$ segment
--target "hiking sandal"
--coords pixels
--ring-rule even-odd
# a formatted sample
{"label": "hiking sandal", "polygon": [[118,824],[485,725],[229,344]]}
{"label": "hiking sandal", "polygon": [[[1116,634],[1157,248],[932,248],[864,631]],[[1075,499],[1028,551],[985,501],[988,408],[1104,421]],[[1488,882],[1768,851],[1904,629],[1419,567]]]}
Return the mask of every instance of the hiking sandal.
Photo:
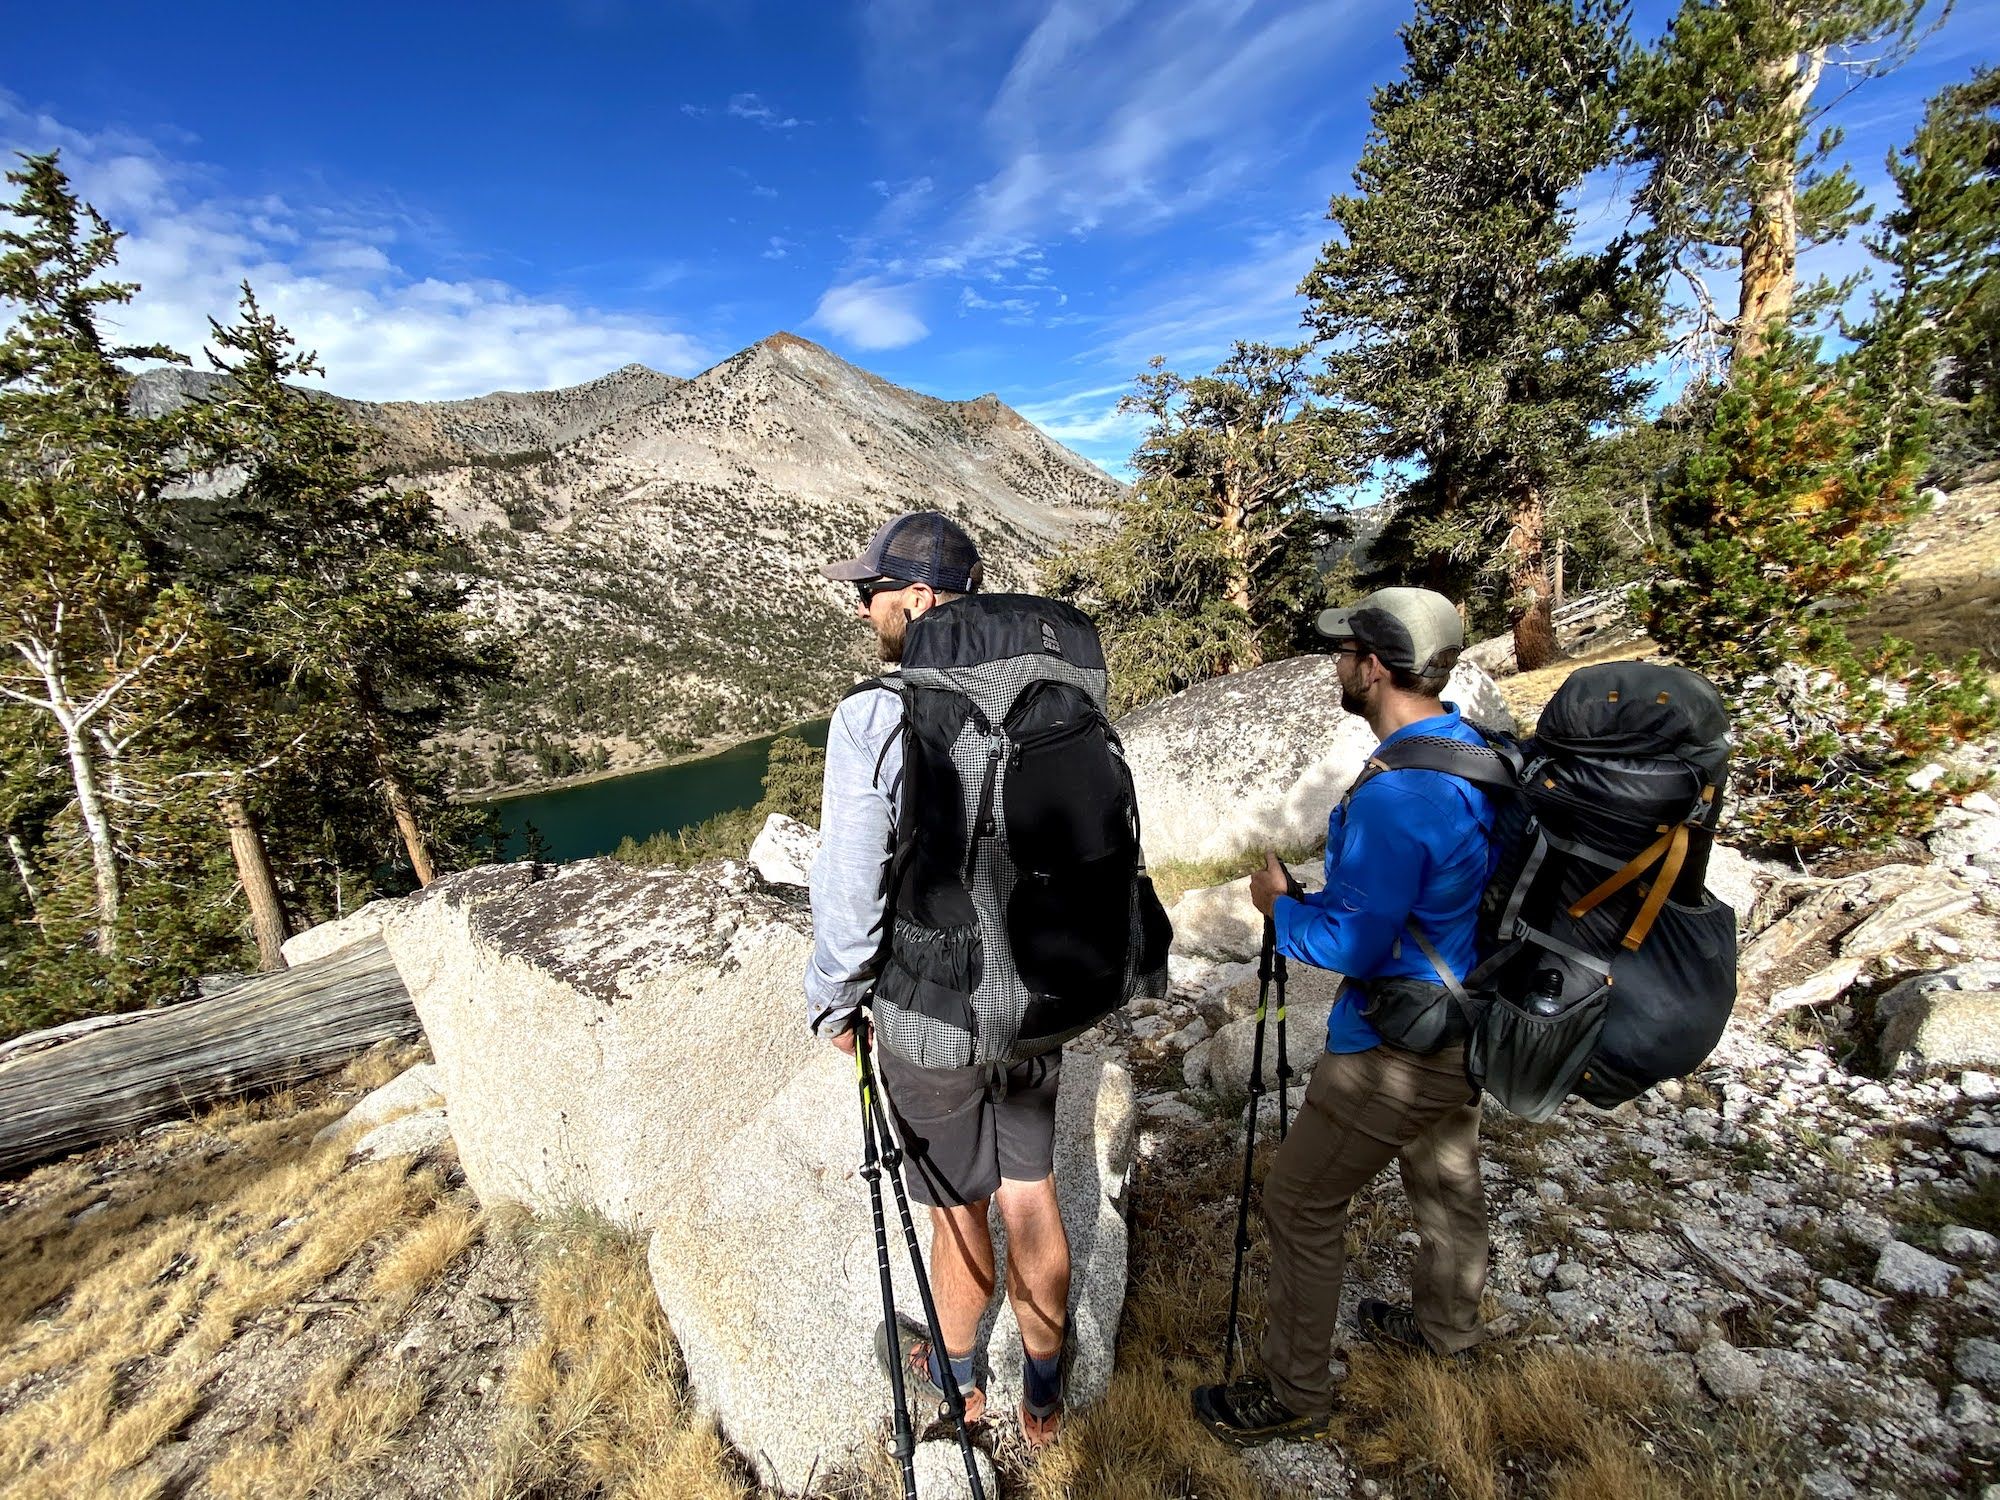
{"label": "hiking sandal", "polygon": [[[876,1359],[886,1378],[892,1368],[891,1359],[900,1356],[906,1391],[932,1399],[942,1408],[946,1405],[945,1391],[932,1377],[930,1367],[931,1347],[927,1330],[898,1315],[898,1355],[891,1355],[886,1324],[878,1323],[874,1341]],[[960,1389],[965,1406],[965,1420],[968,1425],[979,1423],[985,1415],[986,1399],[983,1387],[975,1385]]]}

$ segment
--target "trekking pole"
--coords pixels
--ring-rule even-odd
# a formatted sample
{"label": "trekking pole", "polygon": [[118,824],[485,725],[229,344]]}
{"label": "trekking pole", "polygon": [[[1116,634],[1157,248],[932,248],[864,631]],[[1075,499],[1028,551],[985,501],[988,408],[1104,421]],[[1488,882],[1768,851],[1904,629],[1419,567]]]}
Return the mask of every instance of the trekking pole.
{"label": "trekking pole", "polygon": [[[883,1144],[880,1155],[892,1188],[907,1250],[925,1317],[926,1331],[936,1360],[948,1412],[954,1424],[973,1500],[986,1500],[965,1416],[965,1403],[950,1362],[950,1355],[941,1330],[901,1171],[902,1149],[891,1125],[870,1064],[864,1059],[861,1063],[864,1105],[873,1118],[867,1130],[871,1141],[878,1133]],[[897,1356],[892,1362],[896,1369],[895,1384],[901,1386],[900,1337],[891,1307],[887,1315],[890,1346]],[[887,1252],[885,1244],[881,1250],[886,1277]],[[914,1477],[908,1496],[914,1500]],[[898,1413],[907,1421],[907,1410]]]}
{"label": "trekking pole", "polygon": [[1248,1221],[1258,1109],[1263,1094],[1262,1071],[1268,996],[1273,975],[1275,925],[1267,920],[1259,965],[1259,994],[1253,1038],[1253,1052],[1248,1085],[1245,1156],[1239,1196],[1228,1321],[1226,1329],[1222,1379],[1227,1383],[1233,1370],[1242,1277],[1249,1242]]}
{"label": "trekking pole", "polygon": [[866,1017],[857,1014],[854,1029],[857,1076],[862,1112],[864,1151],[861,1173],[868,1186],[885,1323],[894,1357],[888,1361],[893,1405],[892,1451],[901,1469],[904,1500],[917,1500],[914,1470],[914,1438],[904,1382],[881,1186],[882,1161],[876,1132],[873,1077],[869,1062],[869,1037]]}
{"label": "trekking pole", "polygon": [[1281,1142],[1288,1137],[1288,1083],[1293,1071],[1288,1060],[1286,1023],[1288,970],[1285,956],[1277,949],[1274,919],[1267,919],[1264,939],[1265,949],[1271,954],[1276,1001],[1277,1073],[1280,1102],[1278,1125]]}

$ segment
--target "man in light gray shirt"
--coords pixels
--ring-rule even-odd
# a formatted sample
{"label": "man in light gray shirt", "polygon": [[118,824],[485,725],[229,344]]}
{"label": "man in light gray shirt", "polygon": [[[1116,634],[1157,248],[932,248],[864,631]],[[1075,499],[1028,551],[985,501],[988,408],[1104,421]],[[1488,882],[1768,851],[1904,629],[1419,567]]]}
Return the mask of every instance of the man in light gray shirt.
{"label": "man in light gray shirt", "polygon": [[[997,1199],[1008,1236],[1008,1291],[1024,1338],[1022,1433],[1036,1449],[1055,1439],[1062,1414],[1060,1374],[1070,1279],[1069,1251],[1053,1185],[1054,1109],[1060,1070],[1059,1050],[1009,1066],[921,1067],[878,1044],[877,1071],[911,1170],[910,1195],[931,1207],[934,1234],[930,1271],[945,1351],[937,1352],[916,1328],[899,1329],[898,1350],[878,1349],[883,1358],[900,1358],[917,1389],[942,1397],[940,1358],[948,1358],[972,1422],[984,1415],[985,1395],[975,1367],[976,1329],[995,1289],[995,1255],[988,1222],[989,1203]],[[815,943],[805,976],[808,1020],[815,1032],[852,1054],[855,1016],[874,990],[894,894],[887,889],[903,782],[902,701],[895,691],[863,691],[843,699],[830,723],[821,816],[822,844],[810,878]],[[879,529],[859,557],[827,565],[822,573],[857,588],[857,617],[874,629],[884,663],[901,661],[906,630],[924,615],[978,589],[984,572],[975,545],[960,527],[935,511],[898,515]]]}

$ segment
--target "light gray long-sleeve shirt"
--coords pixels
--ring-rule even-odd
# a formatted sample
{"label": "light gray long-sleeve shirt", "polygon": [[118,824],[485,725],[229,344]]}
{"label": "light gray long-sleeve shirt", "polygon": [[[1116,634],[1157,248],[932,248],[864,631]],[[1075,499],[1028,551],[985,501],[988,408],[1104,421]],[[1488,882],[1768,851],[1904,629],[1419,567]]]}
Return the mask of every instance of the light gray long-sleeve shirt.
{"label": "light gray long-sleeve shirt", "polygon": [[809,877],[814,943],[804,980],[809,1025],[822,1035],[835,1035],[868,996],[875,981],[887,901],[885,879],[893,848],[903,769],[900,696],[893,691],[871,690],[843,699],[832,716],[827,743],[821,816],[822,842]]}

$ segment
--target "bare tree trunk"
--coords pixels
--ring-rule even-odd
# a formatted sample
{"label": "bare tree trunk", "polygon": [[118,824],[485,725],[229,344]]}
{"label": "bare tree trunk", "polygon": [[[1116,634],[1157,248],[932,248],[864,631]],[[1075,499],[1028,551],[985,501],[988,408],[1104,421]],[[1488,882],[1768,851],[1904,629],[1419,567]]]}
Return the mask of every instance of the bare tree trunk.
{"label": "bare tree trunk", "polygon": [[1558,654],[1552,619],[1552,590],[1548,581],[1543,532],[1544,520],[1540,494],[1533,486],[1523,486],[1513,508],[1507,546],[1511,559],[1509,573],[1513,632],[1517,669],[1525,673],[1553,663]]}
{"label": "bare tree trunk", "polygon": [[1554,608],[1562,608],[1565,595],[1565,538],[1560,535],[1555,540],[1553,567],[1553,591],[1552,602]]}
{"label": "bare tree trunk", "polygon": [[396,772],[388,768],[384,759],[383,780],[385,795],[420,885],[427,886],[435,877],[434,869],[421,828],[418,823],[406,790]]}
{"label": "bare tree trunk", "polygon": [[93,857],[99,921],[94,944],[100,955],[114,955],[117,947],[117,927],[121,906],[121,891],[114,840],[85,733],[68,712],[55,715],[64,736],[79,813],[84,824]]}
{"label": "bare tree trunk", "polygon": [[1748,362],[1767,348],[1769,328],[1789,314],[1796,292],[1798,244],[1796,138],[1824,64],[1824,49],[1808,53],[1803,60],[1787,56],[1768,65],[1765,78],[1774,92],[1782,91],[1781,113],[1788,124],[1769,141],[1770,158],[1752,162],[1753,179],[1757,182],[1741,249],[1739,304],[1732,363]]}
{"label": "bare tree trunk", "polygon": [[282,950],[290,929],[261,834],[241,794],[232,792],[221,799],[221,812],[239,879],[248,901],[260,959],[260,969],[269,972],[289,967]]}
{"label": "bare tree trunk", "polygon": [[[1233,486],[1225,485],[1220,507],[1219,522],[1225,553],[1230,560],[1227,600],[1249,618],[1252,604],[1249,557],[1251,540],[1247,525],[1247,505]],[[1231,672],[1252,669],[1263,664],[1261,648],[1253,627],[1248,634],[1244,650],[1231,665]]]}
{"label": "bare tree trunk", "polygon": [[25,843],[16,831],[9,829],[6,836],[8,848],[27,898],[39,922],[40,895],[34,878]]}

